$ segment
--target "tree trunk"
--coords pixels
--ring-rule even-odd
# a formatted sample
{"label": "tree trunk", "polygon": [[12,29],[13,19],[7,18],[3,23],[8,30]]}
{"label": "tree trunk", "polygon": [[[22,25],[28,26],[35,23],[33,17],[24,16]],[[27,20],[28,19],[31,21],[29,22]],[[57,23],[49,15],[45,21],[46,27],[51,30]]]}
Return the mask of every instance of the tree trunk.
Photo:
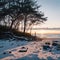
{"label": "tree trunk", "polygon": [[14,22],[13,20],[10,27],[10,31],[11,30],[14,23]]}
{"label": "tree trunk", "polygon": [[[13,20],[12,21],[10,28],[11,30],[14,23],[19,16],[18,14],[17,17]],[[10,15],[12,18],[12,19],[14,18]]]}
{"label": "tree trunk", "polygon": [[24,31],[23,31],[25,34],[26,30],[26,25],[27,15],[25,13],[24,25]]}

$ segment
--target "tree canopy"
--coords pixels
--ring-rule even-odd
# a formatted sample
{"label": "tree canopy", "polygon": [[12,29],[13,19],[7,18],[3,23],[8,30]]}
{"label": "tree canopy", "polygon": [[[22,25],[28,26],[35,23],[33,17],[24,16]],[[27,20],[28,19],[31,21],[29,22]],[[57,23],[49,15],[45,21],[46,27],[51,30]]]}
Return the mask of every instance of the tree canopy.
{"label": "tree canopy", "polygon": [[32,25],[37,24],[43,23],[43,22],[47,20],[46,16],[45,18],[44,15],[40,10],[39,12],[40,5],[37,4],[37,1],[33,0],[0,0],[0,24],[2,20],[5,24],[6,26],[6,20],[8,25],[9,23],[9,27],[12,28],[18,29],[20,24],[20,22],[22,22],[24,26],[23,30],[24,32],[27,30],[25,29]]}

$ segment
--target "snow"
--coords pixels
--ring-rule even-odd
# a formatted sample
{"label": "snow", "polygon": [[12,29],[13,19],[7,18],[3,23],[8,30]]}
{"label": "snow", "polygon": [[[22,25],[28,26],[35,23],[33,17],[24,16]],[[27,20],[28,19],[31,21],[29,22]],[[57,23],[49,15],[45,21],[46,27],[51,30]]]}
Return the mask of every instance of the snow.
{"label": "snow", "polygon": [[[52,45],[53,40],[49,40],[35,41],[31,41],[27,42],[29,41],[25,41],[13,40],[14,41],[10,40],[0,40],[0,60],[60,60],[60,50],[58,51],[57,52],[56,47],[53,47],[52,51],[47,50],[43,50],[43,46],[45,43],[46,42],[50,42]],[[25,47],[28,48],[26,52],[19,52],[19,51],[21,47]],[[58,40],[59,41],[60,43],[60,40]],[[55,39],[54,41],[56,41]],[[9,52],[10,52],[10,53],[9,54]]]}

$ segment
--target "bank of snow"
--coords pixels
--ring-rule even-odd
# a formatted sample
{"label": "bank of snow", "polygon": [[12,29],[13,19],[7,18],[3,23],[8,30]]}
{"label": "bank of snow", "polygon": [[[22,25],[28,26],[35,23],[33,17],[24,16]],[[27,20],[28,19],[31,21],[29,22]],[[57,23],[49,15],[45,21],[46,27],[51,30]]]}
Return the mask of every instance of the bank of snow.
{"label": "bank of snow", "polygon": [[[58,51],[54,49],[54,48],[53,46],[53,50],[49,52],[47,49],[47,51],[43,50],[43,46],[45,43],[45,42],[49,41],[47,42],[53,43],[51,42],[53,41],[49,40],[44,41],[46,40],[38,41],[29,41],[31,42],[26,41],[22,41],[14,40],[16,41],[5,40],[7,41],[3,40],[0,40],[0,60],[59,60],[60,58],[60,50]],[[27,51],[28,52],[19,52],[19,51],[21,47],[25,47],[28,48]],[[4,52],[5,52],[5,53],[4,54]]]}

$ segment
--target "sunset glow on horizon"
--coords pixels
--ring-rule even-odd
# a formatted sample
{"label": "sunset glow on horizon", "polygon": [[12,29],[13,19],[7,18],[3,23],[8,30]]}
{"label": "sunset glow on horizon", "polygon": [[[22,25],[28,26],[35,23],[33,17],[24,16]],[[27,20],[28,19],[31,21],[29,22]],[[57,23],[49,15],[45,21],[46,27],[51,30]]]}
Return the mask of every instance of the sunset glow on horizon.
{"label": "sunset glow on horizon", "polygon": [[33,34],[37,33],[35,34],[60,34],[60,30],[32,30],[27,32],[29,32],[29,33]]}

